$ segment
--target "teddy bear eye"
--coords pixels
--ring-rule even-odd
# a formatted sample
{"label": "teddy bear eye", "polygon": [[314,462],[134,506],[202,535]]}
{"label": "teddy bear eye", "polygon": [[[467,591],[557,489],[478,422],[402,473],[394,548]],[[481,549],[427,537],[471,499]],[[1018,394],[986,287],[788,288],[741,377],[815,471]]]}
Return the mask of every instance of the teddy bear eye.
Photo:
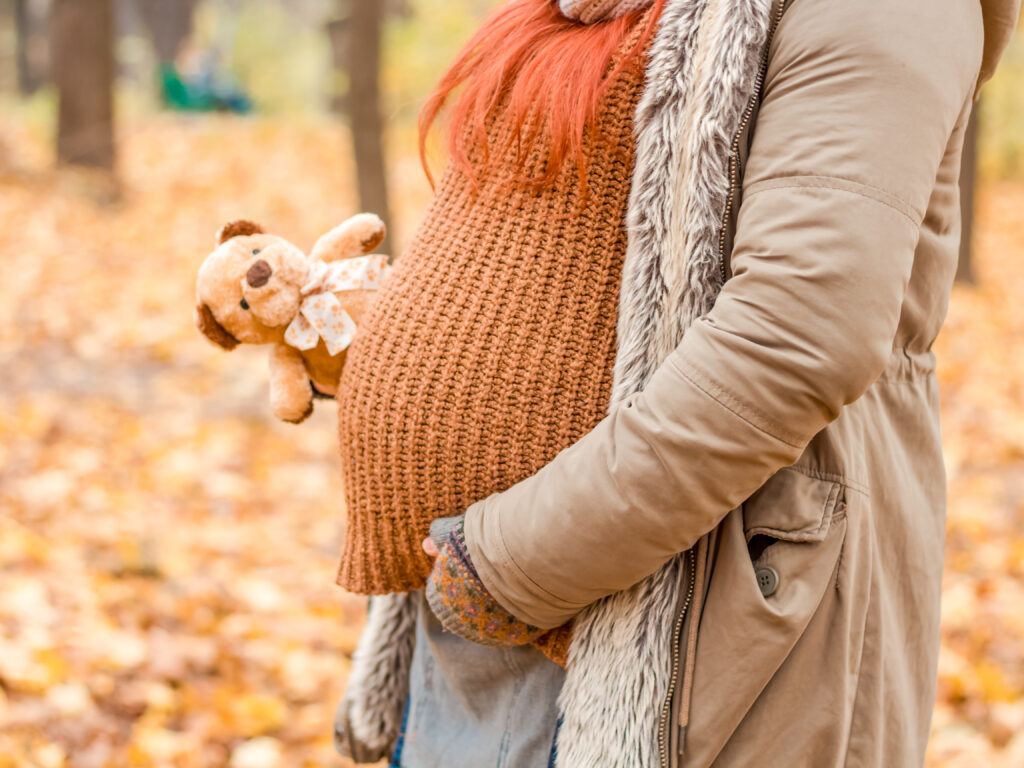
{"label": "teddy bear eye", "polygon": [[247,310],[251,309],[249,304],[245,298],[243,298],[240,302],[240,306],[243,310]]}
{"label": "teddy bear eye", "polygon": [[257,248],[252,250],[252,255],[257,255],[260,253],[260,249]]}

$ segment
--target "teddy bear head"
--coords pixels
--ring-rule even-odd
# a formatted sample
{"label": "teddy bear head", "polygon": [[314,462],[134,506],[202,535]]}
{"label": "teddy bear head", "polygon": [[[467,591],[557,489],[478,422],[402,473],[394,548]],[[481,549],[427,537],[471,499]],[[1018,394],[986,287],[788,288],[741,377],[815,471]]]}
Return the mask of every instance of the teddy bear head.
{"label": "teddy bear head", "polygon": [[309,275],[310,263],[304,252],[284,239],[267,233],[257,224],[247,221],[234,221],[222,227],[217,236],[217,248],[209,255],[200,268],[197,284],[196,325],[210,340],[229,350],[241,343],[262,344],[280,341],[288,325],[300,310],[301,290]]}

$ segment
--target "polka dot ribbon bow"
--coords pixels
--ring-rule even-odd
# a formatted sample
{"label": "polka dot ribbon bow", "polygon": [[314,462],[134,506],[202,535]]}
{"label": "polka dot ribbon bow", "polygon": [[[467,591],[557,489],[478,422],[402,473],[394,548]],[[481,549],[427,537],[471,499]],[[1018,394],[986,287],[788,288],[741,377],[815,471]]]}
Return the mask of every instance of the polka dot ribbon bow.
{"label": "polka dot ribbon bow", "polygon": [[299,312],[286,329],[285,342],[301,351],[314,348],[322,337],[330,355],[337,355],[351,344],[357,325],[344,309],[336,293],[344,291],[379,289],[387,261],[387,256],[376,254],[326,263],[321,260],[312,262],[309,279],[301,290],[302,299]]}

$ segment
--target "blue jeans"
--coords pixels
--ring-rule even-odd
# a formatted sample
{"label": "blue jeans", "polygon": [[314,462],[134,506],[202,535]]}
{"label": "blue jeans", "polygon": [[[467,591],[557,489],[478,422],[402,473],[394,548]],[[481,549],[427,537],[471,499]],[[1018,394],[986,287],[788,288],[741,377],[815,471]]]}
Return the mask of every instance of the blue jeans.
{"label": "blue jeans", "polygon": [[418,616],[416,642],[410,678],[410,688],[401,734],[395,749],[391,768],[546,768],[553,764],[558,712],[556,702],[564,680],[564,670],[532,647],[491,647],[469,642],[443,630],[423,599]]}

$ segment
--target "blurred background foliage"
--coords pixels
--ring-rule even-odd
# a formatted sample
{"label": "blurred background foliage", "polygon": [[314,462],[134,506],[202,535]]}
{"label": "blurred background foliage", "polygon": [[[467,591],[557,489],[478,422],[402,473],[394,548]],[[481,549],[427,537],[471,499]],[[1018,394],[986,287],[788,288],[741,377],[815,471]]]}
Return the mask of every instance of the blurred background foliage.
{"label": "blurred background foliage", "polygon": [[982,178],[987,180],[1024,179],[1024,35],[1018,26],[1018,33],[1007,50],[996,77],[985,87],[981,110],[980,164]]}
{"label": "blurred background foliage", "polygon": [[[5,268],[0,314],[0,768],[291,767],[345,765],[330,748],[330,721],[362,623],[364,601],[333,586],[344,522],[331,403],[323,403],[301,428],[274,422],[269,416],[264,352],[244,349],[226,355],[205,342],[191,325],[195,271],[222,222],[251,217],[302,246],[362,207],[390,207],[394,254],[411,236],[430,195],[416,156],[416,110],[458,48],[496,3],[489,0],[335,0],[0,0],[0,262]],[[1024,359],[1014,353],[1024,335],[1024,35],[1019,32],[981,103],[972,283],[957,284],[937,348],[950,498],[939,685],[928,765],[1020,767],[1024,762]],[[91,10],[110,9],[111,145],[86,129],[86,152],[74,144],[75,132],[107,119],[101,98],[80,98],[106,71],[77,48],[93,34]],[[351,30],[369,22],[379,24],[380,62],[368,70],[367,37]],[[377,89],[370,98],[350,99],[357,81]]]}
{"label": "blurred background foliage", "polygon": [[[331,43],[324,29],[329,20],[344,16],[344,0],[197,0],[189,48],[201,51],[230,48],[229,62],[221,62],[253,100],[259,114],[297,119],[327,114],[334,95],[345,92],[346,76],[331,65]],[[396,149],[408,145],[419,104],[460,44],[496,4],[496,0],[402,0],[391,2],[385,25],[385,54],[380,73],[389,129],[396,134]],[[980,168],[984,180],[1019,178],[1024,174],[1024,99],[1021,95],[1024,72],[1024,35],[1019,34],[1007,51],[996,78],[987,86],[981,112]],[[160,100],[154,86],[158,59],[132,7],[136,0],[118,0],[120,29],[117,42],[119,107],[129,115],[158,109]],[[51,115],[56,97],[52,88],[43,87],[30,99],[10,99],[16,91],[15,28],[11,11],[0,16],[0,100],[6,110],[15,108],[42,121]],[[49,0],[24,0],[42,18]],[[45,71],[46,53],[37,41],[36,65]],[[0,7],[11,6],[22,0],[0,0]]]}

